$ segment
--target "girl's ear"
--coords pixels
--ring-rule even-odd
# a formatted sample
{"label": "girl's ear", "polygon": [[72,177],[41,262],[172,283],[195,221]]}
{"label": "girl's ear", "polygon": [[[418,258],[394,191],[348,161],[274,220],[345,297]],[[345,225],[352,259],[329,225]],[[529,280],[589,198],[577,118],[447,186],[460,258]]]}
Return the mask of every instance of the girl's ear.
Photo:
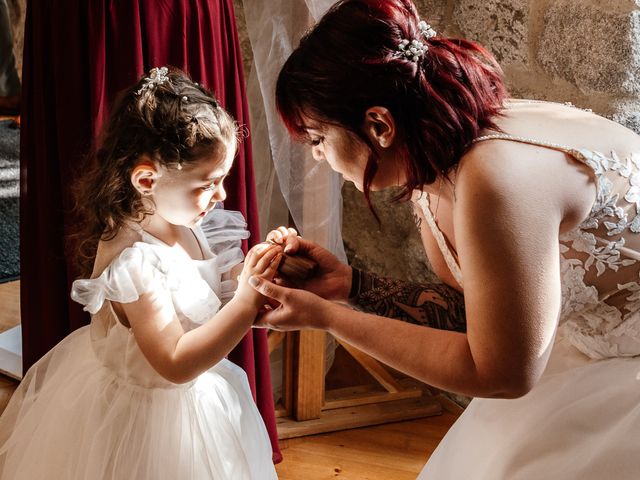
{"label": "girl's ear", "polygon": [[142,196],[147,196],[152,194],[159,176],[157,166],[148,155],[142,155],[136,165],[133,169],[131,175],[131,183]]}
{"label": "girl's ear", "polygon": [[391,113],[386,107],[375,106],[370,108],[365,112],[365,116],[363,124],[363,130],[373,144],[382,148],[386,149],[392,146],[394,142],[396,133],[395,119]]}

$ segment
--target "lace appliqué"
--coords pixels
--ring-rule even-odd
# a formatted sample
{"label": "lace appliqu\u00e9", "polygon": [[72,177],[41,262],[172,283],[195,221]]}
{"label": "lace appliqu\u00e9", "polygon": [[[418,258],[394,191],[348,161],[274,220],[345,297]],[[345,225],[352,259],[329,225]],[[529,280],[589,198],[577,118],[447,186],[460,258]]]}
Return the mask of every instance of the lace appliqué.
{"label": "lace appliqu\u00e9", "polygon": [[[585,150],[576,150],[571,153],[578,159],[590,167],[596,176],[596,184],[597,188],[596,199],[588,219],[583,222],[577,229],[561,238],[562,242],[570,243],[572,249],[578,252],[586,253],[588,257],[584,264],[585,270],[589,270],[594,264],[599,277],[609,268],[616,271],[621,267],[633,265],[636,261],[632,259],[621,259],[620,249],[625,246],[625,240],[621,236],[618,240],[606,241],[598,238],[586,230],[597,230],[601,223],[606,227],[608,237],[622,234],[627,228],[637,234],[640,226],[640,217],[638,213],[640,209],[640,156],[636,154],[631,155],[624,163],[614,152],[608,157],[598,152],[593,152]],[[630,186],[625,197],[628,202],[636,205],[636,217],[628,223],[627,213],[619,205],[619,193],[613,193],[613,184],[604,174],[608,171],[613,171],[628,179]],[[561,245],[561,253],[565,253],[569,249]]]}
{"label": "lace appliqu\u00e9", "polygon": [[[625,161],[621,161],[614,151],[609,158],[599,152],[594,152],[582,150],[576,150],[576,157],[592,168],[597,178],[597,197],[590,218],[582,225],[581,229],[597,228],[599,222],[607,217],[614,220],[604,221],[608,236],[616,235],[624,232],[627,227],[634,233],[640,233],[640,155],[636,153],[630,155]],[[624,197],[625,200],[636,207],[636,214],[630,223],[626,214],[622,208],[618,205],[619,195],[612,193],[613,187],[611,182],[604,174],[608,171],[616,172],[621,176],[628,179],[629,187]]]}
{"label": "lace appliqu\u00e9", "polygon": [[[625,316],[621,311],[603,301],[595,287],[586,284],[585,275],[595,266],[598,278],[608,270],[616,271],[635,264],[637,260],[623,257],[622,252],[626,241],[621,235],[627,231],[640,233],[640,155],[633,154],[623,161],[614,152],[608,157],[601,153],[584,150],[575,150],[570,153],[578,160],[591,167],[596,177],[596,198],[589,217],[576,229],[560,238],[563,328],[573,344],[585,354],[596,359],[640,354],[640,331],[640,284],[634,282],[618,285],[618,291],[627,290],[631,293],[623,309],[629,313]],[[620,194],[613,191],[613,183],[605,176],[606,172],[616,172],[630,182],[624,200],[635,206],[635,217],[629,222],[627,212],[620,206]],[[586,260],[566,257],[570,251],[586,254]],[[619,236],[610,240],[598,236],[595,231],[605,227],[607,237]]]}

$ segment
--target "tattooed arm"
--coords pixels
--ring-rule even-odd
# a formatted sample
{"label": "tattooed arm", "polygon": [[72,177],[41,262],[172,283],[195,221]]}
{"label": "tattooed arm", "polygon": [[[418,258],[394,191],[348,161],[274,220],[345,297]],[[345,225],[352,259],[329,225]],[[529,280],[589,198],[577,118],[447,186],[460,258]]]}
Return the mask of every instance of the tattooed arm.
{"label": "tattooed arm", "polygon": [[[292,234],[288,229],[282,227],[266,236],[268,240],[283,243],[291,254],[300,253],[317,262],[319,267],[315,275],[298,285],[298,287],[315,294],[325,299],[342,303],[348,302],[361,311],[420,325],[458,332],[466,332],[466,323],[463,298],[462,294],[446,284],[456,281],[446,276],[449,272],[443,260],[441,265],[429,257],[434,272],[445,284],[432,283],[423,285],[383,278],[367,272],[360,271],[341,262],[332,254],[313,242]],[[420,215],[416,212],[414,219],[419,230],[422,223]]]}
{"label": "tattooed arm", "polygon": [[427,284],[418,284],[385,278],[353,268],[350,303],[358,309],[365,312],[397,319],[411,323],[446,330],[466,332],[466,324],[463,295],[456,290],[444,284],[433,283]]}

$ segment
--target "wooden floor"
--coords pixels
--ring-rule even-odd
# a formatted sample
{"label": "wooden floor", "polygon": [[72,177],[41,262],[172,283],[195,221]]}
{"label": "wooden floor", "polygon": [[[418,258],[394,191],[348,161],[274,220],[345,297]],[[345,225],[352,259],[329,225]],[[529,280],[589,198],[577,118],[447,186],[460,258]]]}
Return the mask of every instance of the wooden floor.
{"label": "wooden floor", "polygon": [[19,303],[20,287],[20,281],[9,282],[0,284],[0,333],[20,324],[20,307]]}
{"label": "wooden floor", "polygon": [[[441,398],[445,413],[439,416],[415,420],[285,440],[279,443],[285,460],[275,467],[281,480],[319,480],[332,479],[355,480],[413,480],[444,435],[460,414],[461,409],[447,399]],[[0,284],[0,332],[19,324],[19,297],[20,281]],[[15,387],[15,382],[0,375],[0,413],[4,407]]]}
{"label": "wooden floor", "polygon": [[[20,321],[19,294],[20,296],[20,281],[14,281],[0,284],[0,333],[18,325]],[[10,378],[0,374],[0,414],[4,410],[17,385],[16,381]]]}
{"label": "wooden floor", "polygon": [[421,419],[299,438],[281,441],[281,447],[284,459],[276,468],[280,480],[323,480],[336,478],[346,480],[414,480],[428,458],[444,435],[459,415],[458,411],[451,412],[445,411],[443,415]]}

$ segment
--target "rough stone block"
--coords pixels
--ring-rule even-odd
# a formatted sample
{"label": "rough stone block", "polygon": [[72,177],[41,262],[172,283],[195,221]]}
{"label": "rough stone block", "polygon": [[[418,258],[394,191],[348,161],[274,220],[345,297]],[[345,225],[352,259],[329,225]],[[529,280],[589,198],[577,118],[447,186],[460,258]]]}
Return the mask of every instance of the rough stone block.
{"label": "rough stone block", "polygon": [[443,24],[443,20],[446,12],[447,4],[447,0],[415,0],[416,7],[422,19],[428,22],[436,31],[440,32],[445,30],[445,26]]}
{"label": "rough stone block", "polygon": [[565,0],[557,2],[549,7],[544,16],[545,21],[542,32],[537,56],[542,65],[549,73],[575,84],[583,93],[596,92],[603,92],[616,96],[630,94],[640,94],[640,11],[637,7],[629,8],[627,1],[615,8],[617,2],[586,2],[582,0]]}
{"label": "rough stone block", "polygon": [[378,224],[373,216],[369,211],[363,196],[351,183],[346,183],[343,189],[344,206],[343,221],[343,238],[350,263],[356,267],[394,278],[418,282],[432,282],[438,280],[429,268],[422,244],[412,216],[412,206],[408,203],[393,204],[391,200],[396,192],[389,190],[382,192],[372,192],[371,197],[382,224]]}
{"label": "rough stone block", "polygon": [[481,2],[474,0],[460,0],[455,7],[453,17],[465,38],[481,43],[491,51],[499,62],[505,64],[527,61],[529,37],[527,23],[529,12],[529,5],[527,0],[488,0]]}
{"label": "rough stone block", "polygon": [[640,134],[640,101],[632,101],[628,102],[620,102],[614,106],[614,112],[608,116],[614,121],[623,125],[639,134]]}

